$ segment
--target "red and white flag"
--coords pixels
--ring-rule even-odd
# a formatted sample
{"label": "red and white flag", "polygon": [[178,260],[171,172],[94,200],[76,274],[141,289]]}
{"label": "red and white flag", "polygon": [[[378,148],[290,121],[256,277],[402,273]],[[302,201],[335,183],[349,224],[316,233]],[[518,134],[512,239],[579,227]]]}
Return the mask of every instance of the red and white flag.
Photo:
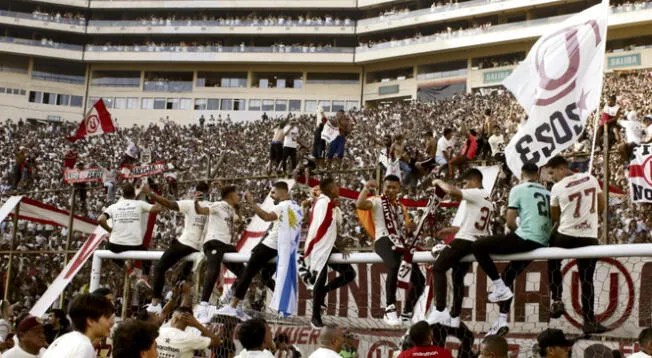
{"label": "red and white flag", "polygon": [[652,203],[652,144],[645,144],[636,147],[633,152],[633,160],[630,162],[629,171],[630,196],[633,203]]}
{"label": "red and white flag", "polygon": [[542,167],[553,157],[576,142],[584,130],[586,121],[589,115],[599,104],[602,87],[608,12],[608,1],[603,2],[568,18],[542,35],[531,49],[526,58],[503,82],[503,86],[510,90],[528,115],[528,119],[511,140],[505,151],[508,166],[518,178],[524,163],[532,162]]}
{"label": "red and white flag", "polygon": [[112,120],[111,115],[106,108],[102,99],[99,99],[93,106],[81,123],[75,135],[66,139],[73,142],[90,136],[94,136],[116,131]]}

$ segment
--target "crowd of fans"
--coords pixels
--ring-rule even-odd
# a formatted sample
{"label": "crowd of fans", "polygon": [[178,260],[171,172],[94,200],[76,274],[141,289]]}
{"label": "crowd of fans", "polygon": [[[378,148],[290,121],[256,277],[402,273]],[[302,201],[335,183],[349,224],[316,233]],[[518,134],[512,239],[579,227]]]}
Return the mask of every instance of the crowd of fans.
{"label": "crowd of fans", "polygon": [[[248,52],[250,47],[257,47],[253,42],[248,43],[244,42],[232,45],[224,45],[221,41],[201,42],[194,41],[192,42],[157,42],[149,41],[144,44],[116,45],[109,43],[102,45],[94,45],[90,44],[85,47],[89,51],[124,51],[147,52],[216,52]],[[274,52],[301,52],[305,53],[324,52],[328,52],[333,46],[327,43],[321,44],[299,42],[291,43],[285,43],[277,42],[268,47]]]}
{"label": "crowd of fans", "polygon": [[[80,168],[101,166],[109,171],[117,168],[127,153],[140,153],[141,160],[170,162],[179,184],[173,188],[166,181],[167,172],[150,178],[167,197],[186,197],[193,183],[185,181],[208,180],[214,184],[211,199],[218,200],[219,184],[232,183],[262,199],[274,179],[222,179],[266,175],[300,175],[309,169],[315,175],[340,168],[366,168],[370,170],[333,172],[342,187],[360,191],[365,181],[376,176],[380,153],[403,148],[398,158],[406,164],[403,172],[406,185],[403,196],[415,199],[425,199],[433,175],[447,175],[446,171],[435,170],[435,174],[419,173],[416,163],[424,158],[426,143],[432,138],[441,138],[447,128],[452,129],[456,152],[460,151],[471,134],[482,144],[490,135],[482,130],[488,122],[493,124],[492,134],[503,137],[506,144],[526,118],[522,110],[509,93],[500,90],[485,94],[478,93],[458,95],[431,103],[402,102],[379,108],[354,109],[345,114],[354,125],[347,139],[343,163],[328,162],[318,167],[311,157],[314,133],[319,121],[316,114],[269,118],[247,123],[221,119],[182,126],[168,120],[143,126],[135,126],[72,144],[64,139],[78,127],[73,123],[41,123],[7,119],[0,132],[0,190],[3,203],[11,193],[24,193],[29,197],[63,209],[70,208],[70,186],[62,182],[64,166]],[[11,299],[28,309],[59,272],[63,264],[63,255],[47,252],[64,250],[68,234],[67,229],[19,220],[10,286]],[[652,73],[647,71],[608,74],[605,78],[604,96],[615,95],[622,110],[622,119],[639,120],[652,113]],[[648,206],[630,204],[626,195],[611,202],[609,221],[613,243],[634,243],[651,242],[652,219]],[[298,165],[268,165],[269,149],[276,128],[298,128],[297,143]],[[101,184],[77,185],[76,213],[95,220],[113,199]],[[169,211],[158,215],[151,249],[162,250],[179,234],[183,218]],[[370,245],[353,215],[353,201],[343,200],[343,235],[354,250],[365,250]],[[626,159],[614,154],[610,160],[610,184],[627,193]],[[567,151],[575,167],[586,167],[591,145],[588,135]],[[494,191],[494,201],[504,210],[508,190],[515,180],[505,172]],[[9,250],[14,224],[8,219],[0,225],[0,249]],[[498,163],[489,149],[480,147],[477,154],[467,160]],[[89,281],[90,270],[84,268],[73,282],[74,291],[82,290]],[[455,209],[444,210],[429,232],[434,232],[449,221]],[[593,174],[604,180],[602,155],[596,152]],[[309,188],[298,184],[293,194],[297,202],[309,196]],[[86,237],[74,232],[69,248],[76,251]],[[494,232],[503,231],[502,213],[492,220]],[[2,271],[6,273],[9,260],[5,250],[2,259]],[[432,234],[427,234],[422,244],[425,248],[433,244]],[[103,273],[104,278],[117,274],[108,264]],[[423,212],[412,209],[411,214],[417,219]],[[251,218],[253,213],[244,211],[242,217]],[[593,133],[593,125],[589,123],[586,133]],[[622,134],[621,139],[613,148],[627,140]],[[455,166],[452,175],[462,168]],[[386,171],[378,168],[381,176]]]}
{"label": "crowd of fans", "polygon": [[394,37],[388,40],[364,41],[359,43],[359,47],[365,48],[382,47],[395,47],[441,40],[447,40],[465,36],[470,36],[480,34],[484,32],[492,26],[490,22],[482,24],[474,24],[467,28],[460,28],[456,30],[448,26],[445,30],[424,36],[421,32],[411,35],[407,35],[401,39]]}
{"label": "crowd of fans", "polygon": [[54,13],[44,12],[40,8],[36,8],[32,13],[32,18],[40,20],[53,22],[76,23],[80,25],[86,25],[86,20],[84,15],[80,13],[65,12],[65,13],[58,12]]}
{"label": "crowd of fans", "polygon": [[[292,16],[282,15],[269,15],[263,16],[253,13],[245,17],[222,17],[203,15],[193,17],[172,15],[168,17],[161,17],[153,15],[145,18],[141,18],[137,20],[140,24],[148,26],[169,26],[181,24],[186,26],[201,25],[234,26],[339,26],[347,26],[354,25],[355,21],[347,17],[343,19],[327,14],[323,16],[305,15]],[[94,21],[91,19],[90,24],[92,25]],[[118,23],[122,20],[114,20]]]}

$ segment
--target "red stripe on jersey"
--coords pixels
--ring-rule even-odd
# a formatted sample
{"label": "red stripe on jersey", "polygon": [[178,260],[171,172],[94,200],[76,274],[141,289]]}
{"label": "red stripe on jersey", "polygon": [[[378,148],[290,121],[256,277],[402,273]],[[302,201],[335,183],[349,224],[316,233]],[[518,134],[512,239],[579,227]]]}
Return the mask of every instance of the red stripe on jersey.
{"label": "red stripe on jersey", "polygon": [[326,215],[323,221],[320,225],[317,231],[316,236],[310,243],[306,249],[304,254],[305,258],[309,256],[312,250],[317,243],[322,240],[326,233],[332,222],[333,215],[333,210],[335,206],[334,201],[332,200],[328,203]]}

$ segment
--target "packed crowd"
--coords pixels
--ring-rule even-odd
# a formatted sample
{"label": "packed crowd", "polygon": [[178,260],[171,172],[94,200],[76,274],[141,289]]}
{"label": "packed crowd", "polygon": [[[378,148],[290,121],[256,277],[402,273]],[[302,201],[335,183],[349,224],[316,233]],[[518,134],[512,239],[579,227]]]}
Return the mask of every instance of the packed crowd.
{"label": "packed crowd", "polygon": [[[238,44],[227,45],[222,43],[222,41],[200,42],[195,41],[191,42],[182,41],[180,42],[157,42],[149,41],[143,44],[130,44],[126,45],[109,43],[103,45],[91,44],[85,46],[88,51],[114,51],[157,52],[168,52],[166,51],[178,52],[248,52],[250,47],[256,47],[255,42],[241,42]],[[287,43],[276,42],[270,46],[260,46],[260,48],[269,47],[274,52],[301,52],[305,53],[310,52],[328,52],[333,48],[331,44],[325,43],[316,44],[311,42],[307,43],[303,42]]]}
{"label": "packed crowd", "polygon": [[86,20],[83,14],[79,13],[65,12],[66,13],[56,12],[55,13],[49,12],[45,12],[37,7],[32,13],[32,17],[39,20],[46,21],[63,22],[68,23],[75,22],[80,25],[86,25]]}
{"label": "packed crowd", "polygon": [[[284,15],[270,15],[262,16],[256,13],[249,14],[251,15],[240,17],[222,17],[203,15],[193,17],[172,15],[168,17],[161,17],[153,15],[149,17],[137,19],[141,25],[164,26],[168,26],[182,24],[186,26],[201,25],[236,26],[341,26],[345,26],[354,25],[354,21],[347,17],[343,19],[327,14],[323,16],[305,15],[299,15],[295,17]],[[91,19],[90,24],[92,25],[94,21]],[[114,20],[119,23],[120,20]]]}
{"label": "packed crowd", "polygon": [[[432,103],[400,103],[380,108],[353,109],[345,115],[351,119],[353,128],[346,142],[346,151],[342,162],[315,163],[311,156],[315,130],[320,122],[316,114],[262,119],[254,122],[236,123],[229,120],[202,121],[190,126],[180,126],[171,121],[119,129],[117,133],[108,134],[72,145],[64,139],[77,127],[72,123],[41,124],[14,120],[5,122],[0,133],[0,169],[2,200],[14,192],[22,192],[34,199],[65,209],[69,208],[70,188],[61,181],[64,166],[80,168],[99,166],[114,170],[127,155],[146,161],[164,161],[172,164],[170,172],[150,178],[163,194],[171,198],[187,197],[192,184],[184,181],[208,180],[213,183],[211,200],[218,199],[219,186],[231,182],[263,199],[271,180],[242,179],[238,180],[220,179],[261,175],[300,175],[307,169],[317,175],[323,171],[344,168],[371,168],[367,171],[349,171],[336,174],[340,186],[360,191],[367,179],[375,177],[381,151],[392,152],[405,163],[401,168],[407,186],[403,196],[425,200],[432,176],[419,172],[416,163],[425,158],[429,141],[443,136],[447,128],[452,129],[455,151],[459,151],[471,134],[481,141],[493,141],[483,129],[488,122],[493,125],[492,137],[501,137],[505,143],[526,119],[519,105],[503,90],[487,94],[465,94]],[[35,253],[14,257],[12,280],[12,299],[29,308],[62,267],[63,255]],[[608,74],[605,79],[605,100],[614,93],[622,110],[622,119],[638,121],[652,112],[650,101],[652,78],[650,71]],[[652,217],[646,214],[650,207],[631,205],[624,196],[611,203],[610,225],[619,243],[651,242]],[[65,247],[66,229],[19,221],[16,250],[59,251]],[[96,219],[114,199],[101,185],[77,185],[76,213]],[[183,217],[170,212],[158,214],[152,249],[165,249],[179,233]],[[345,219],[342,231],[350,247],[361,250],[369,246],[366,236],[353,217],[354,203],[347,200],[342,202]],[[297,162],[290,155],[272,163],[267,160],[271,141],[279,128],[294,132]],[[626,159],[614,154],[610,161],[610,183],[627,192]],[[587,136],[568,151],[575,167],[586,167],[591,144]],[[508,190],[514,180],[504,173],[495,190],[494,197],[498,207],[504,207]],[[13,223],[6,221],[1,224],[3,250],[9,249]],[[491,150],[485,148],[468,160],[497,163]],[[88,282],[89,270],[83,270],[74,281],[74,290],[79,290]],[[444,210],[431,232],[435,232],[447,222],[454,210]],[[299,184],[293,194],[296,201],[309,197],[309,189]],[[594,167],[595,176],[602,179],[602,157],[598,152]],[[500,214],[493,219],[492,228],[498,233],[505,227]],[[72,251],[80,246],[84,237],[75,233],[71,242]],[[172,188],[164,177],[172,174],[177,178],[178,187]],[[631,140],[626,130],[614,147]],[[423,247],[432,246],[432,235],[425,235]],[[9,261],[6,253],[1,261],[5,273]],[[410,214],[418,218],[423,212],[413,209]],[[251,218],[254,213],[244,210],[242,217]],[[593,126],[589,125],[586,133],[593,133]],[[108,173],[104,183],[113,181]],[[454,167],[453,177],[462,168]],[[108,266],[106,275],[115,274]],[[261,138],[261,133],[268,133],[268,139]]]}
{"label": "packed crowd", "polygon": [[371,41],[363,41],[359,43],[359,47],[365,48],[382,47],[395,47],[427,42],[452,39],[460,37],[480,34],[484,32],[492,26],[490,22],[482,24],[474,24],[466,28],[460,28],[456,30],[450,27],[448,27],[444,30],[432,34],[424,35],[420,32],[408,35],[402,38],[392,37],[391,39]]}

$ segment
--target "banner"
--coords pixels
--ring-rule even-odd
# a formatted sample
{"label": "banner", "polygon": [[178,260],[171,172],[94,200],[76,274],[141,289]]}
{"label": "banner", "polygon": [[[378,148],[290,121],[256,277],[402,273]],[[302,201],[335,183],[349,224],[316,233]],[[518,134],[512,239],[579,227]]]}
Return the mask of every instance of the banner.
{"label": "banner", "polygon": [[125,166],[120,169],[121,170],[120,175],[124,178],[130,179],[143,177],[155,175],[166,171],[167,167],[166,163],[160,161],[154,163],[138,166]]}
{"label": "banner", "polygon": [[528,115],[528,119],[511,140],[505,150],[505,155],[510,170],[519,178],[524,163],[533,162],[542,167],[553,157],[572,145],[584,131],[586,119],[599,104],[602,86],[605,51],[608,5],[603,2],[568,18],[553,30],[541,36],[532,48],[523,62],[503,81],[503,85],[510,90]]}
{"label": "banner", "polygon": [[99,168],[89,168],[87,169],[65,169],[64,174],[64,182],[68,184],[80,183],[95,182],[102,182],[102,170]]}
{"label": "banner", "polygon": [[64,269],[48,287],[46,291],[35,304],[30,311],[30,315],[37,317],[42,317],[61,294],[83,266],[88,259],[103,241],[109,239],[109,233],[97,225],[96,229],[85,242],[72,259],[68,263]]}
{"label": "banner", "polygon": [[[17,204],[20,203],[19,215],[19,219],[50,225],[62,227],[68,227],[70,212],[62,210],[50,205],[45,204],[35,200],[20,196],[13,196],[6,200],[0,209],[0,223],[8,216],[13,214],[12,212]],[[73,226],[74,230],[87,234],[94,232],[97,222],[87,218],[75,215],[73,218]]]}
{"label": "banner", "polygon": [[633,151],[633,159],[630,163],[629,170],[630,196],[633,203],[652,203],[652,144],[643,144],[635,147]]}

